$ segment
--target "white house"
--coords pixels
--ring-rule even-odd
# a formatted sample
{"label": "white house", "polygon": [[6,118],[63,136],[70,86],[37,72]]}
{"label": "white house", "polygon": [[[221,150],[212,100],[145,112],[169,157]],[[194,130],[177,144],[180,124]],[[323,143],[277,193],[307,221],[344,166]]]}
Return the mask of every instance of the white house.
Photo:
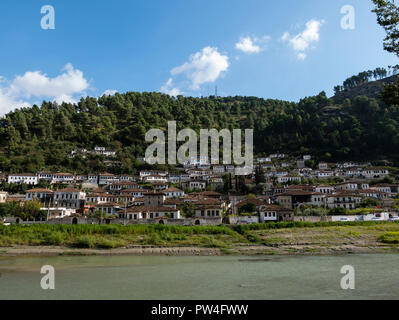
{"label": "white house", "polygon": [[164,182],[166,183],[168,179],[167,178],[166,176],[160,175],[148,175],[144,177],[143,176],[143,181],[146,182],[154,183],[159,182]]}
{"label": "white house", "polygon": [[213,168],[213,172],[216,173],[224,173],[225,171],[225,167],[222,165],[214,165]]}
{"label": "white house", "polygon": [[388,175],[389,175],[389,170],[382,168],[368,168],[370,169],[365,169],[362,171],[362,175],[367,178],[371,179],[378,178],[383,178]]}
{"label": "white house", "polygon": [[269,157],[265,157],[263,158],[258,158],[257,161],[259,163],[271,162],[271,158]]}
{"label": "white house", "polygon": [[168,218],[173,219],[181,219],[180,210],[175,209],[170,207],[160,206],[148,207],[150,206],[134,206],[124,210],[119,211],[119,218],[124,218],[128,220],[136,220],[157,219],[161,223],[165,223]]}
{"label": "white house", "polygon": [[336,184],[335,186],[335,190],[343,190],[347,191],[354,190],[358,190],[358,184],[353,182],[343,182],[345,183]]}
{"label": "white house", "polygon": [[38,175],[39,180],[45,180],[51,182],[53,179],[53,174],[50,172],[42,172],[38,174]]}
{"label": "white house", "polygon": [[166,194],[166,198],[167,198],[184,197],[184,191],[177,188],[172,187],[162,191]]}
{"label": "white house", "polygon": [[94,174],[90,174],[89,173],[87,182],[93,184],[97,184],[98,182],[98,176]]}
{"label": "white house", "polygon": [[53,176],[52,183],[73,183],[75,178],[73,174],[69,173],[55,173]]}
{"label": "white house", "polygon": [[8,177],[8,183],[19,184],[37,185],[38,183],[38,176],[34,174],[30,173],[24,173],[20,174],[10,174]]}
{"label": "white house", "polygon": [[83,207],[86,197],[86,193],[74,188],[68,188],[64,189],[58,190],[54,192],[54,202],[57,207],[63,207],[77,209]]}
{"label": "white house", "polygon": [[281,176],[277,178],[278,183],[282,184],[284,183],[295,182],[299,182],[300,184],[301,180],[301,177],[295,176],[291,176],[287,175],[285,176]]}
{"label": "white house", "polygon": [[123,195],[129,195],[134,197],[135,198],[142,198],[144,196],[145,190],[138,188],[128,188],[130,189],[121,190],[120,194]]}
{"label": "white house", "polygon": [[342,191],[341,191],[334,194],[327,195],[326,202],[326,206],[330,209],[334,208],[338,208],[355,209],[356,205],[361,203],[362,202],[362,198],[361,196],[354,193]]}
{"label": "white house", "polygon": [[39,200],[40,202],[47,203],[53,202],[53,199],[54,193],[52,190],[44,189],[32,189],[26,191],[25,198],[27,201],[31,201],[35,199]]}
{"label": "white house", "polygon": [[47,212],[47,220],[58,219],[60,219],[69,216],[76,213],[76,209],[56,207],[51,207],[49,208],[41,208],[41,211]]}
{"label": "white house", "polygon": [[193,181],[186,182],[182,184],[184,188],[188,188],[192,190],[196,189],[205,190],[206,188],[206,182],[204,181],[193,180]]}
{"label": "white house", "polygon": [[282,207],[274,205],[266,205],[268,206],[263,206],[259,213],[260,219],[259,219],[261,223],[264,222],[278,221],[279,219],[279,212],[285,209],[282,208]]}
{"label": "white house", "polygon": [[104,155],[106,157],[112,157],[116,155],[116,151],[110,150],[106,150],[106,148],[104,147],[95,147],[94,149],[94,153],[100,155]]}
{"label": "white house", "polygon": [[148,170],[143,170],[139,172],[140,180],[143,180],[145,176],[156,175],[165,176],[165,178],[168,174],[168,172],[166,171],[149,170]]}
{"label": "white house", "polygon": [[177,184],[180,182],[180,175],[178,174],[169,174],[168,177],[168,182],[172,183]]}
{"label": "white house", "polygon": [[324,162],[320,162],[318,165],[319,170],[328,170],[328,163]]}
{"label": "white house", "polygon": [[328,170],[320,170],[317,172],[318,178],[323,179],[327,179],[333,177],[334,177],[334,171]]}
{"label": "white house", "polygon": [[333,186],[325,185],[320,185],[316,187],[315,190],[317,192],[325,194],[330,194],[334,193],[335,190]]}
{"label": "white house", "polygon": [[116,182],[119,182],[119,178],[113,174],[105,173],[99,175],[99,182],[97,182],[101,185],[108,185],[112,184]]}

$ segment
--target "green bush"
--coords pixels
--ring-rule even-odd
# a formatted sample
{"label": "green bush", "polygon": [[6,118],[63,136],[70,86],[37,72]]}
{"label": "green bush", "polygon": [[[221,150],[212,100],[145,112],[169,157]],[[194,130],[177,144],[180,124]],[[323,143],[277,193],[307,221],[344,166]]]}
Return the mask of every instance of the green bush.
{"label": "green bush", "polygon": [[74,244],[74,246],[78,247],[79,248],[94,248],[96,243],[95,238],[90,236],[81,236],[77,238]]}
{"label": "green bush", "polygon": [[111,240],[105,239],[98,242],[97,242],[96,246],[99,248],[106,249],[110,249],[115,248],[122,247],[126,244],[123,241],[119,240]]}
{"label": "green bush", "polygon": [[42,244],[49,245],[61,245],[64,241],[64,234],[63,234],[60,232],[54,232],[56,233],[51,233],[46,236],[42,243]]}
{"label": "green bush", "polygon": [[328,213],[328,214],[332,216],[339,215],[346,215],[347,213],[347,209],[342,207],[336,207],[338,208],[330,209]]}
{"label": "green bush", "polygon": [[377,240],[384,243],[393,244],[399,244],[399,232],[388,232],[381,235],[377,238]]}
{"label": "green bush", "polygon": [[304,210],[302,214],[304,216],[325,216],[327,212],[326,211],[325,209],[321,208],[308,208]]}

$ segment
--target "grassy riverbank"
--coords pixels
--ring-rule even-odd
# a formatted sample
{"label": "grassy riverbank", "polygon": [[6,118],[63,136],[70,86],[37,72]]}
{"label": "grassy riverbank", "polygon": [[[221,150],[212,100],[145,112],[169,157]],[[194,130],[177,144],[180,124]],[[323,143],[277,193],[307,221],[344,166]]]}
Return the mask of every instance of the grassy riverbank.
{"label": "grassy riverbank", "polygon": [[192,227],[157,225],[132,225],[127,227],[119,225],[64,225],[0,226],[0,255],[19,254],[44,254],[48,253],[61,254],[172,254],[180,255],[201,254],[322,254],[372,252],[399,252],[399,223],[393,222],[313,223],[294,222],[296,223],[279,223],[231,226],[198,226]]}

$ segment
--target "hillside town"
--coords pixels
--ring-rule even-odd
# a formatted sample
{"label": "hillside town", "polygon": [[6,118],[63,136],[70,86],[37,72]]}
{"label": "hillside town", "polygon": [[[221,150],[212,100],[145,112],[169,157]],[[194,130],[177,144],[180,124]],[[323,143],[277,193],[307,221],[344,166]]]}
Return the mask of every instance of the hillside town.
{"label": "hillside town", "polygon": [[[36,217],[22,217],[4,214],[3,223],[57,223],[76,224],[95,223],[118,224],[154,224],[199,225],[241,224],[286,221],[342,221],[399,219],[396,210],[396,198],[399,194],[399,184],[393,183],[390,170],[386,167],[374,167],[367,163],[346,162],[340,163],[314,162],[309,154],[294,160],[283,154],[275,154],[268,157],[255,159],[253,174],[246,176],[234,176],[234,165],[208,165],[208,159],[198,159],[172,172],[165,170],[140,170],[137,175],[118,175],[109,173],[89,174],[50,172],[0,174],[1,186],[25,185],[24,194],[14,194],[6,190],[0,191],[0,204],[17,203],[21,206],[28,202],[40,203],[40,215]],[[106,150],[97,148],[98,153]]]}

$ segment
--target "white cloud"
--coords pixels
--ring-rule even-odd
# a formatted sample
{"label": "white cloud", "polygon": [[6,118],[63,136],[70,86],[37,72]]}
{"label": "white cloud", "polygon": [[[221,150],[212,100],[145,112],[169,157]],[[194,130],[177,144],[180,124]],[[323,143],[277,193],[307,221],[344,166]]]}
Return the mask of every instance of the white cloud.
{"label": "white cloud", "polygon": [[293,50],[296,52],[298,59],[303,60],[307,57],[306,51],[311,48],[311,44],[318,42],[320,38],[320,29],[324,22],[324,20],[318,20],[312,19],[306,23],[306,27],[304,31],[294,36],[292,36],[286,31],[280,39],[285,42],[288,41]]}
{"label": "white cloud", "polygon": [[289,32],[285,32],[281,38],[283,42],[284,41],[288,40],[290,36]]}
{"label": "white cloud", "polygon": [[194,90],[199,90],[201,85],[207,83],[212,83],[216,81],[222,73],[227,71],[229,67],[229,59],[227,56],[220,54],[217,48],[209,47],[204,47],[201,51],[194,54],[190,56],[189,61],[180,66],[176,67],[171,70],[171,75],[176,76],[182,74],[184,74],[190,83],[190,88]]}
{"label": "white cloud", "polygon": [[301,52],[297,54],[298,59],[303,61],[304,60],[305,60],[307,56],[306,53],[303,53]]}
{"label": "white cloud", "polygon": [[18,100],[12,97],[8,94],[6,90],[0,88],[0,116],[2,116],[11,111],[17,108],[29,107],[32,105],[24,101]]}
{"label": "white cloud", "polygon": [[111,96],[116,94],[117,92],[117,90],[108,89],[104,91],[101,95],[101,96],[105,95],[107,96],[111,95]]}
{"label": "white cloud", "polygon": [[267,41],[271,39],[271,37],[269,36],[264,36],[261,38],[253,37],[247,36],[249,37],[241,37],[239,41],[235,45],[236,49],[245,53],[251,54],[258,53],[264,50],[264,45]]}
{"label": "white cloud", "polygon": [[259,53],[261,50],[260,46],[256,45],[254,40],[250,37],[241,37],[239,42],[236,43],[235,46],[236,49],[245,53]]}
{"label": "white cloud", "polygon": [[162,86],[160,90],[165,93],[171,96],[177,96],[182,94],[182,92],[176,87],[173,88],[173,78],[169,78],[167,82]]}
{"label": "white cloud", "polygon": [[75,96],[80,95],[84,95],[84,91],[89,88],[89,82],[85,78],[82,71],[75,69],[72,64],[68,63],[62,70],[64,72],[52,79],[40,71],[29,71],[22,75],[17,75],[12,81],[8,81],[3,77],[0,76],[0,116],[18,107],[26,107],[32,104],[25,100],[35,98],[46,99],[60,103],[65,102],[76,102]]}

